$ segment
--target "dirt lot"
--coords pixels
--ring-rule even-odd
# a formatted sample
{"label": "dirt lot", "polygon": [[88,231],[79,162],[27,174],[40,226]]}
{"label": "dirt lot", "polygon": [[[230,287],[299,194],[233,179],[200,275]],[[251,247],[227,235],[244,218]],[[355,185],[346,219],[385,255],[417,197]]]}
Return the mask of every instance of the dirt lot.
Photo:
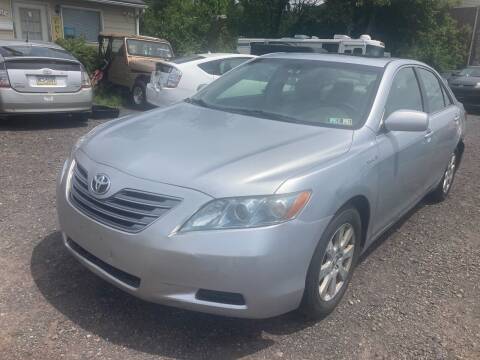
{"label": "dirt lot", "polygon": [[137,300],[96,277],[77,263],[63,248],[56,223],[55,204],[55,178],[74,140],[101,122],[92,120],[85,124],[67,119],[22,119],[0,122],[0,359],[150,359],[157,358],[206,359],[220,358],[289,359],[370,359],[374,358],[403,359],[423,358],[434,359],[480,359],[480,117],[470,117],[464,162],[458,174],[449,200],[439,205],[421,204],[394,229],[384,236],[362,260],[344,300],[332,315],[320,322],[305,322],[294,313],[270,320],[252,321],[217,317],[170,308]]}

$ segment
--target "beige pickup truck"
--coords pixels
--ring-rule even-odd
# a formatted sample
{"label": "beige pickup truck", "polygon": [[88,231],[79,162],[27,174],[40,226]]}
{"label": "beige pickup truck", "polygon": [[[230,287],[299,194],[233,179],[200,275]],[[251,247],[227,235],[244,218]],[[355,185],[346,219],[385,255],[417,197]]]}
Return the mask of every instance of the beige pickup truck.
{"label": "beige pickup truck", "polygon": [[169,42],[165,40],[157,38],[144,36],[130,35],[115,33],[101,33],[99,36],[99,55],[104,58],[107,64],[105,71],[106,78],[109,82],[127,88],[130,93],[132,104],[138,107],[143,107],[146,102],[146,86],[149,81],[151,73],[155,70],[155,63],[162,60],[170,60],[174,56],[172,48]]}

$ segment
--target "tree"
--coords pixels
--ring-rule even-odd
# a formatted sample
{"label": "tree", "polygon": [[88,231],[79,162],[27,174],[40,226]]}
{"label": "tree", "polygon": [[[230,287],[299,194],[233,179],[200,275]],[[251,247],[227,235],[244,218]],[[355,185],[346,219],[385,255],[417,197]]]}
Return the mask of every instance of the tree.
{"label": "tree", "polygon": [[142,19],[141,26],[141,33],[148,35],[167,39],[171,42],[174,49],[177,54],[182,54],[206,51],[217,51],[232,47],[233,38],[229,35],[225,21],[225,16],[229,7],[234,0],[147,0],[148,7]]}
{"label": "tree", "polygon": [[[464,64],[469,36],[468,29],[459,28],[449,12],[453,5],[457,4],[458,0],[327,0],[322,8],[323,15],[321,25],[323,31],[334,23],[335,32],[342,27],[349,36],[357,37],[362,34],[369,34],[375,39],[379,39],[385,42],[387,48],[394,56],[414,58],[426,62],[441,71],[454,68]],[[321,35],[332,36],[334,32],[327,32]]]}
{"label": "tree", "polygon": [[149,6],[142,21],[142,32],[149,35],[163,37],[171,41],[177,53],[183,53],[204,51],[233,50],[237,36],[274,38],[299,34],[313,35],[330,38],[335,34],[346,34],[356,38],[362,34],[369,34],[375,39],[383,41],[388,49],[394,56],[411,57],[427,62],[441,71],[464,65],[469,37],[468,30],[459,28],[448,12],[459,0],[266,0],[147,0]]}

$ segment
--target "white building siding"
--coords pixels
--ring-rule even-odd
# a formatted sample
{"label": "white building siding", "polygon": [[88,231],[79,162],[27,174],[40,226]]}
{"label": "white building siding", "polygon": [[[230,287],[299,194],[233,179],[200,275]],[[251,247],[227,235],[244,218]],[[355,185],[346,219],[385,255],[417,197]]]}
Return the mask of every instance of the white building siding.
{"label": "white building siding", "polygon": [[[47,10],[46,18],[48,31],[48,40],[52,39],[52,16],[61,14],[61,7],[69,7],[96,10],[100,12],[100,31],[109,32],[117,32],[129,34],[136,34],[137,30],[136,15],[138,11],[134,8],[125,6],[101,4],[92,1],[70,0],[21,0],[22,3],[38,4],[42,4]],[[7,28],[16,21],[13,12],[12,7],[15,7],[16,0],[0,0],[0,39],[10,39],[19,38],[19,34],[15,34],[14,30]]]}

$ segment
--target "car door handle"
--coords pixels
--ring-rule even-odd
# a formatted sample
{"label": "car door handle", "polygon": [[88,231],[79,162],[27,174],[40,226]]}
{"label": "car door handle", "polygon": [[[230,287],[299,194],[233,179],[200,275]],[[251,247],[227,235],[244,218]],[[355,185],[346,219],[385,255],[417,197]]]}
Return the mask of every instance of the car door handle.
{"label": "car door handle", "polygon": [[424,136],[424,139],[428,142],[430,142],[433,135],[433,131],[429,129],[428,129]]}

